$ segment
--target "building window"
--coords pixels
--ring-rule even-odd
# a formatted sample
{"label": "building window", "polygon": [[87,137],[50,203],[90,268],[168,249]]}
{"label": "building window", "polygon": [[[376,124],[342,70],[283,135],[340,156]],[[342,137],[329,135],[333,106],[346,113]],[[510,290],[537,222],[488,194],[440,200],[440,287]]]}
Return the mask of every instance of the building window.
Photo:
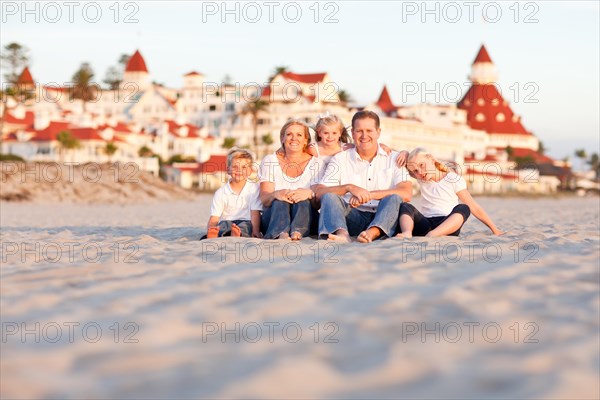
{"label": "building window", "polygon": [[502,113],[498,113],[496,116],[496,121],[499,122],[504,122],[505,120],[506,119],[504,114]]}
{"label": "building window", "polygon": [[231,112],[235,110],[235,104],[233,103],[227,103],[226,106],[226,111]]}
{"label": "building window", "polygon": [[477,105],[482,106],[486,105],[485,104],[485,102],[483,98],[479,98],[477,101]]}
{"label": "building window", "polygon": [[210,105],[209,107],[209,111],[216,111],[216,105]]}
{"label": "building window", "polygon": [[477,113],[475,117],[476,121],[480,122],[484,122],[485,121],[485,117],[484,114],[480,113]]}

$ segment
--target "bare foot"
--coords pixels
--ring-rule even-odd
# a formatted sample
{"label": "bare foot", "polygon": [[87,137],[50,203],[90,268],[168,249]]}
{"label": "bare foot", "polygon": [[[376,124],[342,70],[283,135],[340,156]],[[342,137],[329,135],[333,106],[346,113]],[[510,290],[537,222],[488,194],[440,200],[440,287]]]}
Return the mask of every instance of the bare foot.
{"label": "bare foot", "polygon": [[347,234],[329,234],[328,236],[328,240],[343,243],[350,243],[351,241],[351,239],[349,235]]}
{"label": "bare foot", "polygon": [[381,235],[379,228],[375,227],[372,227],[367,229],[367,230],[362,232],[358,235],[357,240],[361,243],[367,243],[371,242],[376,239]]}
{"label": "bare foot", "polygon": [[213,227],[211,227],[208,229],[207,236],[208,239],[217,238],[218,236],[219,231],[219,227],[217,226]]}
{"label": "bare foot", "polygon": [[279,235],[277,239],[284,240],[289,240],[290,238],[289,234],[286,232],[284,232]]}
{"label": "bare foot", "polygon": [[412,238],[412,233],[408,233],[408,232],[406,233],[399,233],[394,237],[400,238],[404,238],[408,239]]}
{"label": "bare foot", "polygon": [[231,236],[234,237],[241,237],[241,229],[236,224],[232,224],[231,232]]}
{"label": "bare foot", "polygon": [[297,241],[302,239],[302,234],[298,232],[292,232],[291,237],[290,237],[292,241]]}

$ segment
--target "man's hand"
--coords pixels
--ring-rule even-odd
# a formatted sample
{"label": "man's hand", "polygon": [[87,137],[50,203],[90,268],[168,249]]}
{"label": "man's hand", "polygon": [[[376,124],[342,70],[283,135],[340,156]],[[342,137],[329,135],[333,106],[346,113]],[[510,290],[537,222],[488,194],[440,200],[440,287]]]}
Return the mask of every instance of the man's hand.
{"label": "man's hand", "polygon": [[348,190],[353,196],[357,198],[361,205],[362,204],[369,202],[372,198],[372,197],[371,193],[367,190],[362,188],[355,185],[349,185]]}
{"label": "man's hand", "polygon": [[349,201],[349,205],[353,208],[355,208],[361,205],[362,204],[358,199],[357,197],[353,196],[352,196]]}

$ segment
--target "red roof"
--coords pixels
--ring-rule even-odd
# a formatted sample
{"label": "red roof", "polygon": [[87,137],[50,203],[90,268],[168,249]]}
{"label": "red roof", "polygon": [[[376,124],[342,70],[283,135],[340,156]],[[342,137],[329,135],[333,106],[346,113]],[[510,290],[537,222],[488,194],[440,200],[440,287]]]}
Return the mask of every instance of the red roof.
{"label": "red roof", "polygon": [[20,84],[28,84],[33,85],[34,81],[28,67],[25,67],[22,72],[18,79],[17,83]]}
{"label": "red roof", "polygon": [[138,49],[130,58],[126,66],[125,72],[148,72],[144,59],[140,53]]}
{"label": "red roof", "polygon": [[61,121],[51,121],[45,129],[33,132],[35,133],[31,140],[34,141],[49,141],[56,140],[56,136],[62,131],[69,130],[70,124],[69,122]]}
{"label": "red roof", "polygon": [[512,159],[516,158],[531,157],[536,164],[547,164],[545,163],[553,164],[554,160],[551,158],[534,150],[525,148],[513,148],[513,154]]}
{"label": "red roof", "polygon": [[33,128],[34,120],[34,113],[31,111],[26,111],[24,118],[21,119],[17,118],[7,110],[4,116],[4,120],[6,123],[18,125],[22,125],[25,129],[29,128]]}
{"label": "red roof", "polygon": [[198,172],[203,173],[219,172],[223,171],[227,171],[226,165],[227,155],[212,155],[206,162],[200,164]]}
{"label": "red roof", "polygon": [[392,101],[386,86],[384,85],[383,89],[376,104],[379,106],[384,113],[388,114],[392,112],[397,110],[398,107],[394,105]]}
{"label": "red roof", "polygon": [[80,140],[92,140],[105,141],[100,135],[97,129],[95,128],[72,128],[70,130],[74,137],[75,137]]}
{"label": "red roof", "polygon": [[280,75],[289,80],[292,80],[303,83],[317,83],[323,81],[324,77],[325,77],[326,73],[301,74],[298,74],[290,72],[284,72]]}
{"label": "red roof", "polygon": [[[191,124],[187,124],[181,125],[172,120],[164,120],[168,125],[169,133],[175,136],[185,138],[198,138],[199,134],[198,132],[199,128]],[[178,130],[182,127],[188,127],[188,132],[187,136],[180,136]]]}
{"label": "red roof", "polygon": [[480,84],[474,83],[462,99],[458,103],[458,108],[467,111],[467,122],[470,127],[474,129],[484,130],[489,133],[516,134],[531,135],[522,125],[519,117],[515,115],[494,84]]}
{"label": "red roof", "polygon": [[198,76],[202,75],[202,74],[195,71],[192,71],[188,73],[183,76]]}
{"label": "red roof", "polygon": [[482,45],[474,61],[473,60],[473,64],[480,63],[492,63],[492,61],[484,45]]}
{"label": "red roof", "polygon": [[466,168],[466,175],[483,175],[493,177],[500,177],[504,179],[508,179],[513,180],[517,178],[519,174],[515,171],[512,175],[511,173],[505,174],[501,173],[497,173],[490,171],[483,171],[477,170],[470,168]]}

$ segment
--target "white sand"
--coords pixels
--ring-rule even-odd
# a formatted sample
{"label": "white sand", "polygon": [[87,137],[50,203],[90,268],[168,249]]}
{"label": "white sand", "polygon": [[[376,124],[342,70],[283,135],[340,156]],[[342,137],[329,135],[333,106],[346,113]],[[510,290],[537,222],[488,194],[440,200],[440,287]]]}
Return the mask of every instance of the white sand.
{"label": "white sand", "polygon": [[[480,199],[507,236],[493,238],[482,224],[471,218],[459,238],[395,240],[337,246],[308,239],[293,244],[247,239],[196,240],[204,231],[210,196],[201,196],[198,201],[133,205],[47,205],[0,203],[2,232],[1,307],[2,323],[1,398],[474,398],[599,398],[600,237],[598,198],[528,199]],[[137,325],[136,343],[123,343]],[[68,322],[79,323],[69,343]],[[96,331],[91,322],[102,330],[102,337],[92,344]],[[221,324],[232,331],[222,340],[220,334]],[[21,337],[23,327],[39,334],[39,344],[34,333]],[[115,322],[119,324],[119,338],[115,344]],[[63,335],[53,343],[59,326]],[[98,247],[103,254],[93,263]],[[52,261],[61,246],[60,260]],[[303,334],[293,344],[299,327]],[[87,244],[87,262],[81,250]],[[423,338],[422,327],[432,331]],[[74,249],[71,261],[67,245]],[[88,323],[86,337],[81,329]]]}

